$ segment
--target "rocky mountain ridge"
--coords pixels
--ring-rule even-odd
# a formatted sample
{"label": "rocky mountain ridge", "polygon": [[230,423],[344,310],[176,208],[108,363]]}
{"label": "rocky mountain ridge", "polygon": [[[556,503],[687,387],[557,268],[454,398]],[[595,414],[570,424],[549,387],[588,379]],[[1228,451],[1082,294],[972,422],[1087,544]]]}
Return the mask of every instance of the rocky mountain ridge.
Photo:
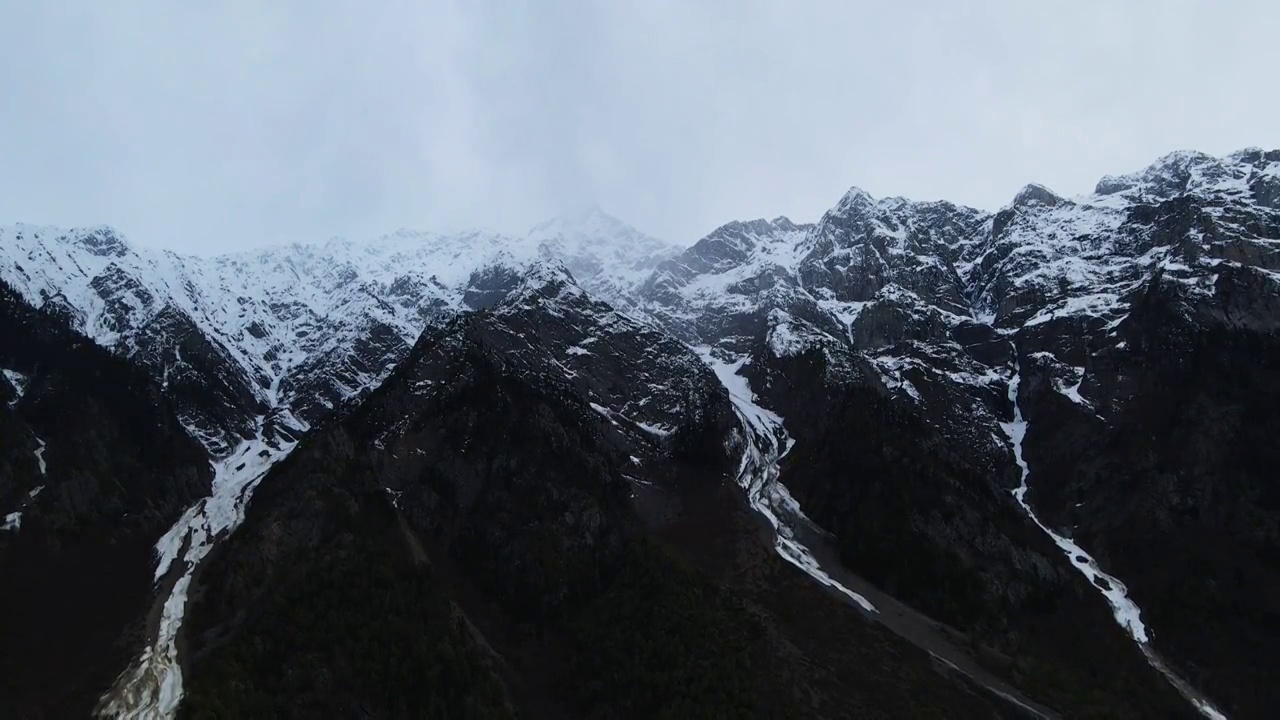
{"label": "rocky mountain ridge", "polygon": [[570,265],[587,289],[616,302],[615,290],[632,282],[672,249],[591,207],[540,225],[523,238],[476,232],[444,235],[403,230],[367,244],[335,239],[319,245],[295,245],[214,257],[185,256],[130,247],[116,230],[104,227],[68,231],[21,225],[0,228],[0,275],[34,306],[63,313],[77,331],[149,368],[177,397],[190,393],[185,423],[198,429],[205,444],[222,454],[253,435],[254,418],[273,408],[287,408],[305,425],[319,420],[343,401],[377,385],[408,350],[422,330],[469,308],[472,275],[494,267],[516,268],[554,255]]}
{"label": "rocky mountain ridge", "polygon": [[[708,528],[755,510],[771,525],[769,548],[857,616],[869,618],[948,667],[1002,709],[1030,716],[1261,716],[1272,701],[1265,669],[1276,657],[1250,639],[1273,623],[1280,578],[1273,551],[1280,529],[1269,442],[1280,361],[1280,151],[1244,150],[1221,158],[1180,151],[1131,176],[1104,177],[1091,195],[1069,199],[1032,184],[994,214],[947,203],[874,198],[855,187],[812,226],[781,219],[728,223],[680,252],[591,208],[544,224],[519,240],[477,233],[449,236],[402,232],[368,245],[337,241],[208,259],[135,251],[108,229],[62,232],[20,226],[0,230],[0,275],[28,303],[144,369],[216,460],[212,494],[160,540],[157,579],[182,566],[173,605],[185,608],[187,583],[218,599],[193,606],[205,657],[243,632],[242,586],[286,582],[250,559],[282,542],[268,531],[272,517],[328,549],[333,528],[311,515],[355,506],[359,528],[382,522],[374,497],[451,572],[495,598],[538,597],[545,610],[565,601],[521,559],[510,573],[493,564],[527,529],[563,556],[607,548],[584,592],[608,594],[640,534],[662,536],[675,554],[733,568],[746,557],[686,528],[695,516]],[[183,695],[179,614],[165,614],[151,650],[118,683],[105,712],[173,715]],[[539,431],[566,442],[600,486],[560,473],[543,488],[522,484],[513,430],[469,416],[472,407],[539,418]],[[770,610],[770,628],[817,667],[836,651]],[[810,678],[813,705],[795,714],[826,716],[863,696]],[[228,698],[201,673],[235,663],[195,661],[199,696]],[[761,592],[756,580],[714,573],[746,597]],[[465,455],[472,442],[506,458],[498,467]],[[522,688],[531,669],[517,669],[499,683]],[[458,589],[458,613],[485,614]],[[512,501],[548,510],[509,518]],[[306,567],[307,540],[284,551]],[[346,499],[304,509],[316,492]],[[604,494],[584,505],[572,500],[584,487]],[[463,414],[441,425],[423,408]],[[708,496],[726,478],[737,494]],[[521,640],[497,654],[533,652]]]}

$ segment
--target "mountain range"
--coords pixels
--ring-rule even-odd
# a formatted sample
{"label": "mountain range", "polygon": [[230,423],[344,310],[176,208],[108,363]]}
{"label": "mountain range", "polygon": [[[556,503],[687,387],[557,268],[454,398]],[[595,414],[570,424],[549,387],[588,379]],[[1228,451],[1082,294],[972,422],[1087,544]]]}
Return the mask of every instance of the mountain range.
{"label": "mountain range", "polygon": [[1267,717],[1280,700],[1271,680],[1280,659],[1268,632],[1280,627],[1280,490],[1276,484],[1280,349],[1280,151],[1247,149],[1222,157],[1178,151],[1131,175],[1103,177],[1091,195],[1069,198],[1030,184],[998,212],[849,191],[814,224],[780,218],[729,222],[686,248],[659,241],[591,206],[539,225],[526,234],[399,232],[367,243],[337,240],[204,258],[134,247],[112,228],[0,227],[0,458],[1,694],[14,717]]}

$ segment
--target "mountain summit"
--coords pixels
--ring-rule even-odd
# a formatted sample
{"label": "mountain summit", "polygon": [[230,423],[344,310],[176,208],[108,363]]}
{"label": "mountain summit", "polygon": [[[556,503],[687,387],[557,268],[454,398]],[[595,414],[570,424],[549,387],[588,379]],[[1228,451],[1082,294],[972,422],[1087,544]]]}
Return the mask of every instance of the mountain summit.
{"label": "mountain summit", "polygon": [[678,247],[647,235],[606,213],[597,205],[592,204],[563,214],[533,227],[527,235],[527,240],[535,242],[540,252],[560,258],[586,289],[604,299],[622,305],[630,304],[630,290],[646,278],[660,262],[676,254]]}

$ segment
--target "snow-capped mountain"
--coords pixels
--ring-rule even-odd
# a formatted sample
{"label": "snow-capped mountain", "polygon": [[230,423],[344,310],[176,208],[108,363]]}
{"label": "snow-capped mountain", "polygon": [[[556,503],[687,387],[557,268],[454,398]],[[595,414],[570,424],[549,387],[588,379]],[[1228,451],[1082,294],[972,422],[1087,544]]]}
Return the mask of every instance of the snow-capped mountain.
{"label": "snow-capped mountain", "polygon": [[[784,219],[726,225],[662,266],[641,289],[641,308],[682,338],[748,353],[746,372],[768,406],[783,416],[804,453],[780,479],[813,519],[832,532],[857,569],[894,586],[910,580],[881,566],[920,542],[920,562],[959,562],[970,571],[985,564],[989,584],[973,600],[1018,618],[1023,597],[1043,592],[1044,576],[1026,565],[1030,540],[1009,543],[1014,527],[1029,519],[1057,551],[1105,599],[1118,625],[1162,673],[1207,716],[1219,712],[1178,672],[1199,672],[1200,663],[1231,664],[1227,655],[1207,655],[1202,623],[1183,615],[1170,548],[1202,533],[1242,552],[1271,520],[1244,528],[1211,530],[1177,513],[1233,513],[1238,499],[1209,502],[1203,492],[1265,494],[1268,461],[1227,482],[1231,454],[1265,441],[1233,441],[1204,416],[1171,412],[1159,395],[1193,385],[1206,406],[1235,402],[1235,388],[1207,383],[1193,368],[1219,335],[1250,337],[1257,350],[1213,359],[1219,373],[1234,365],[1267,364],[1280,318],[1280,220],[1274,188],[1280,153],[1250,149],[1217,158],[1198,153],[1177,152],[1130,176],[1104,178],[1092,194],[1070,200],[1033,184],[994,214],[941,202],[877,199],[853,188],[812,227],[797,228]],[[988,475],[957,496],[955,488],[877,489],[880,479],[832,483],[902,440],[871,426],[850,438],[851,425],[839,396],[871,413],[887,396],[895,424],[924,420],[912,442],[935,436],[942,454]],[[1160,472],[1161,443],[1115,440],[1156,421],[1217,441],[1195,461],[1184,458],[1180,480],[1161,487],[1145,479]],[[1241,644],[1258,621],[1249,598],[1217,595],[1220,614],[1250,613],[1254,620],[1234,626]],[[942,604],[928,590],[912,600],[967,628],[958,593]],[[1275,386],[1237,370],[1238,382],[1269,398]],[[900,515],[886,514],[884,492],[912,497]],[[961,515],[949,522],[930,515],[938,496]],[[909,543],[898,529],[878,530],[890,515],[902,526],[919,528]],[[1123,520],[1114,504],[1156,513]],[[1124,475],[1140,485],[1121,491],[1107,476]],[[1013,465],[1022,471],[1007,481],[991,469]],[[1238,677],[1204,680],[1220,693]],[[1088,446],[1097,457],[1082,463],[1078,454]],[[1058,575],[1049,585],[1071,586],[1075,581]],[[1202,546],[1181,557],[1207,559]],[[863,448],[864,456],[851,460],[847,447]],[[1231,564],[1235,550],[1211,562]],[[891,462],[876,472],[903,472]],[[1152,648],[1175,655],[1172,664]],[[806,466],[828,468],[816,477]],[[1149,627],[1141,617],[1163,618]]]}
{"label": "snow-capped mountain", "polygon": [[[1077,717],[1105,708],[1120,716],[1262,716],[1277,699],[1267,676],[1276,652],[1253,641],[1279,601],[1273,438],[1280,425],[1280,152],[1249,149],[1220,158],[1179,151],[1134,174],[1103,177],[1093,193],[1071,199],[1031,184],[996,212],[849,191],[812,225],[780,219],[729,222],[683,250],[653,239],[590,206],[539,225],[523,236],[400,232],[368,242],[334,241],[199,258],[130,247],[113,229],[0,228],[0,274],[23,328],[44,323],[80,332],[154,380],[156,398],[142,416],[173,414],[212,454],[208,494],[155,539],[158,606],[147,643],[97,707],[106,716],[173,716],[182,701],[268,715],[285,694],[317,712],[399,713],[388,701],[380,666],[288,643],[299,665],[352,678],[342,691],[296,677],[261,696],[245,696],[241,674],[279,662],[255,637],[311,637],[306,598],[344,587],[376,588],[325,612],[374,636],[405,607],[442,605],[463,630],[448,655],[502,689],[494,706],[552,715],[695,713],[736,698],[735,716],[837,716],[853,707],[892,713]],[[25,479],[0,488],[34,537],[66,477],[65,439],[51,441],[35,476],[34,443],[55,426],[39,410],[50,385],[32,359],[0,356],[0,423],[27,439],[0,463]],[[713,626],[697,641],[654,649],[646,638]],[[668,674],[702,646],[695,682]],[[767,656],[768,673],[719,663]],[[384,558],[397,583],[362,574]],[[864,666],[892,668],[878,683],[862,684]],[[657,690],[610,684],[623,675],[640,684],[662,677]],[[411,579],[430,566],[429,594]],[[699,587],[694,603],[672,588]]]}
{"label": "snow-capped mountain", "polygon": [[731,222],[719,228],[677,256],[660,264],[638,289],[644,311],[662,320],[669,329],[691,342],[706,344],[735,335],[751,336],[762,320],[761,313],[772,307],[794,308],[796,304],[812,304],[812,299],[800,286],[794,270],[809,246],[808,233],[813,227],[793,223],[784,216],[770,221]]}
{"label": "snow-capped mountain", "polygon": [[[524,239],[526,244],[533,244],[541,255],[559,258],[582,286],[595,297],[621,307],[629,306],[633,301],[635,287],[646,279],[661,262],[675,255],[680,248],[645,234],[607,214],[598,205],[590,205],[562,215],[534,227]],[[527,245],[522,254],[529,256]]]}
{"label": "snow-capped mountain", "polygon": [[[1248,149],[1220,159],[1197,153],[1173,153],[1141,173],[1101,180],[1095,193],[1075,199],[1062,198],[1040,185],[1027,186],[1001,211],[989,213],[944,202],[916,202],[900,198],[876,199],[854,187],[815,226],[796,226],[785,219],[727,224],[662,266],[644,285],[640,294],[657,316],[707,322],[707,315],[761,316],[772,309],[783,309],[823,329],[843,330],[855,346],[866,351],[909,339],[940,339],[952,328],[977,323],[1003,329],[1065,317],[1095,317],[1113,320],[1124,312],[1124,294],[1160,268],[1165,278],[1195,288],[1211,268],[1273,270],[1275,189],[1278,166],[1271,153]],[[1161,234],[1153,227],[1164,213],[1177,210],[1157,206],[1164,201],[1193,205],[1183,235]]]}
{"label": "snow-capped mountain", "polygon": [[289,409],[304,426],[317,421],[345,401],[377,385],[410,348],[422,330],[471,307],[472,281],[495,268],[518,268],[541,259],[562,258],[598,297],[614,300],[672,250],[593,207],[544,222],[522,238],[476,232],[447,235],[403,230],[369,242],[334,240],[319,245],[294,245],[214,257],[185,256],[130,247],[118,232],[106,227],[67,231],[22,225],[0,228],[0,276],[39,309],[58,308],[78,331],[148,367],[179,398],[189,395],[185,419],[215,451],[224,452],[251,435],[256,418],[273,409]]}
{"label": "snow-capped mountain", "polygon": [[[1248,462],[1251,469],[1236,476],[1229,456],[1266,443],[1250,429],[1248,441],[1223,430],[1251,423],[1240,389],[1271,398],[1276,388],[1253,369],[1273,362],[1280,299],[1280,218],[1272,191],[1280,153],[1245,150],[1222,158],[1175,152],[1141,173],[1103,180],[1092,195],[1067,200],[1040,186],[1028,186],[996,214],[940,203],[875,198],[853,189],[782,257],[767,245],[681,278],[682,288],[719,284],[728,296],[711,312],[693,310],[702,338],[757,343],[751,382],[784,418],[803,453],[782,480],[815,521],[834,532],[857,569],[895,585],[911,581],[888,563],[919,541],[920,562],[958,562],[993,578],[974,601],[1018,617],[1019,595],[1034,596],[1045,579],[1026,565],[1027,540],[1010,544],[1013,521],[998,491],[1012,491],[1018,508],[1107,601],[1119,625],[1206,715],[1217,712],[1151,648],[1169,652],[1184,671],[1234,662],[1209,651],[1201,622],[1185,615],[1180,597],[1212,597],[1222,616],[1254,618],[1231,626],[1240,644],[1259,621],[1250,598],[1223,593],[1220,578],[1190,592],[1173,556],[1221,568],[1272,525],[1258,518],[1236,527],[1225,516],[1254,512],[1251,498],[1267,492],[1270,461]],[[851,469],[860,466],[901,473],[901,466],[868,463],[901,440],[848,415],[850,403],[872,416],[887,396],[885,423],[927,423],[907,437],[940,444],[929,452],[973,468],[975,474],[963,492],[956,486],[890,488]],[[656,318],[669,323],[694,308],[695,292],[649,294]],[[1175,472],[1160,459],[1171,451],[1164,434],[1213,438],[1194,460],[1183,452]],[[927,590],[914,601],[963,626],[958,592],[941,604]],[[688,269],[724,244],[713,233],[672,262]],[[888,528],[884,492],[910,497],[893,521],[918,530],[909,543],[897,528]],[[933,492],[947,498],[951,521],[930,516]],[[1206,415],[1172,399],[1184,393],[1213,412]],[[1219,676],[1205,682],[1220,692],[1240,678]],[[1209,537],[1217,548],[1237,548],[1221,556],[1203,549]],[[992,468],[1020,467],[1011,481]],[[1204,514],[1225,518],[1211,530]],[[833,484],[832,476],[851,475],[850,484]]]}

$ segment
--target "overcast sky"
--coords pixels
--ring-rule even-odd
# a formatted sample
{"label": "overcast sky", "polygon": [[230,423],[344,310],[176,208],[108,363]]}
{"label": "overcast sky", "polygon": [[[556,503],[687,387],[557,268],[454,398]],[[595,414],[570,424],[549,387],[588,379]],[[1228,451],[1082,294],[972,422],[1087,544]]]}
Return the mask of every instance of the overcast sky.
{"label": "overcast sky", "polygon": [[335,236],[367,238],[399,228],[521,230],[563,209],[591,202],[657,236],[687,245],[726,220],[784,215],[814,221],[853,184],[873,193],[999,207],[1032,180],[1069,195],[1090,191],[1100,175],[1137,170],[1168,151],[1190,148],[1221,154],[1246,146],[1280,147],[1280,2],[1221,2],[902,2],[687,0],[230,1],[226,2],[0,0],[0,223],[112,224],[136,243],[202,253]]}

